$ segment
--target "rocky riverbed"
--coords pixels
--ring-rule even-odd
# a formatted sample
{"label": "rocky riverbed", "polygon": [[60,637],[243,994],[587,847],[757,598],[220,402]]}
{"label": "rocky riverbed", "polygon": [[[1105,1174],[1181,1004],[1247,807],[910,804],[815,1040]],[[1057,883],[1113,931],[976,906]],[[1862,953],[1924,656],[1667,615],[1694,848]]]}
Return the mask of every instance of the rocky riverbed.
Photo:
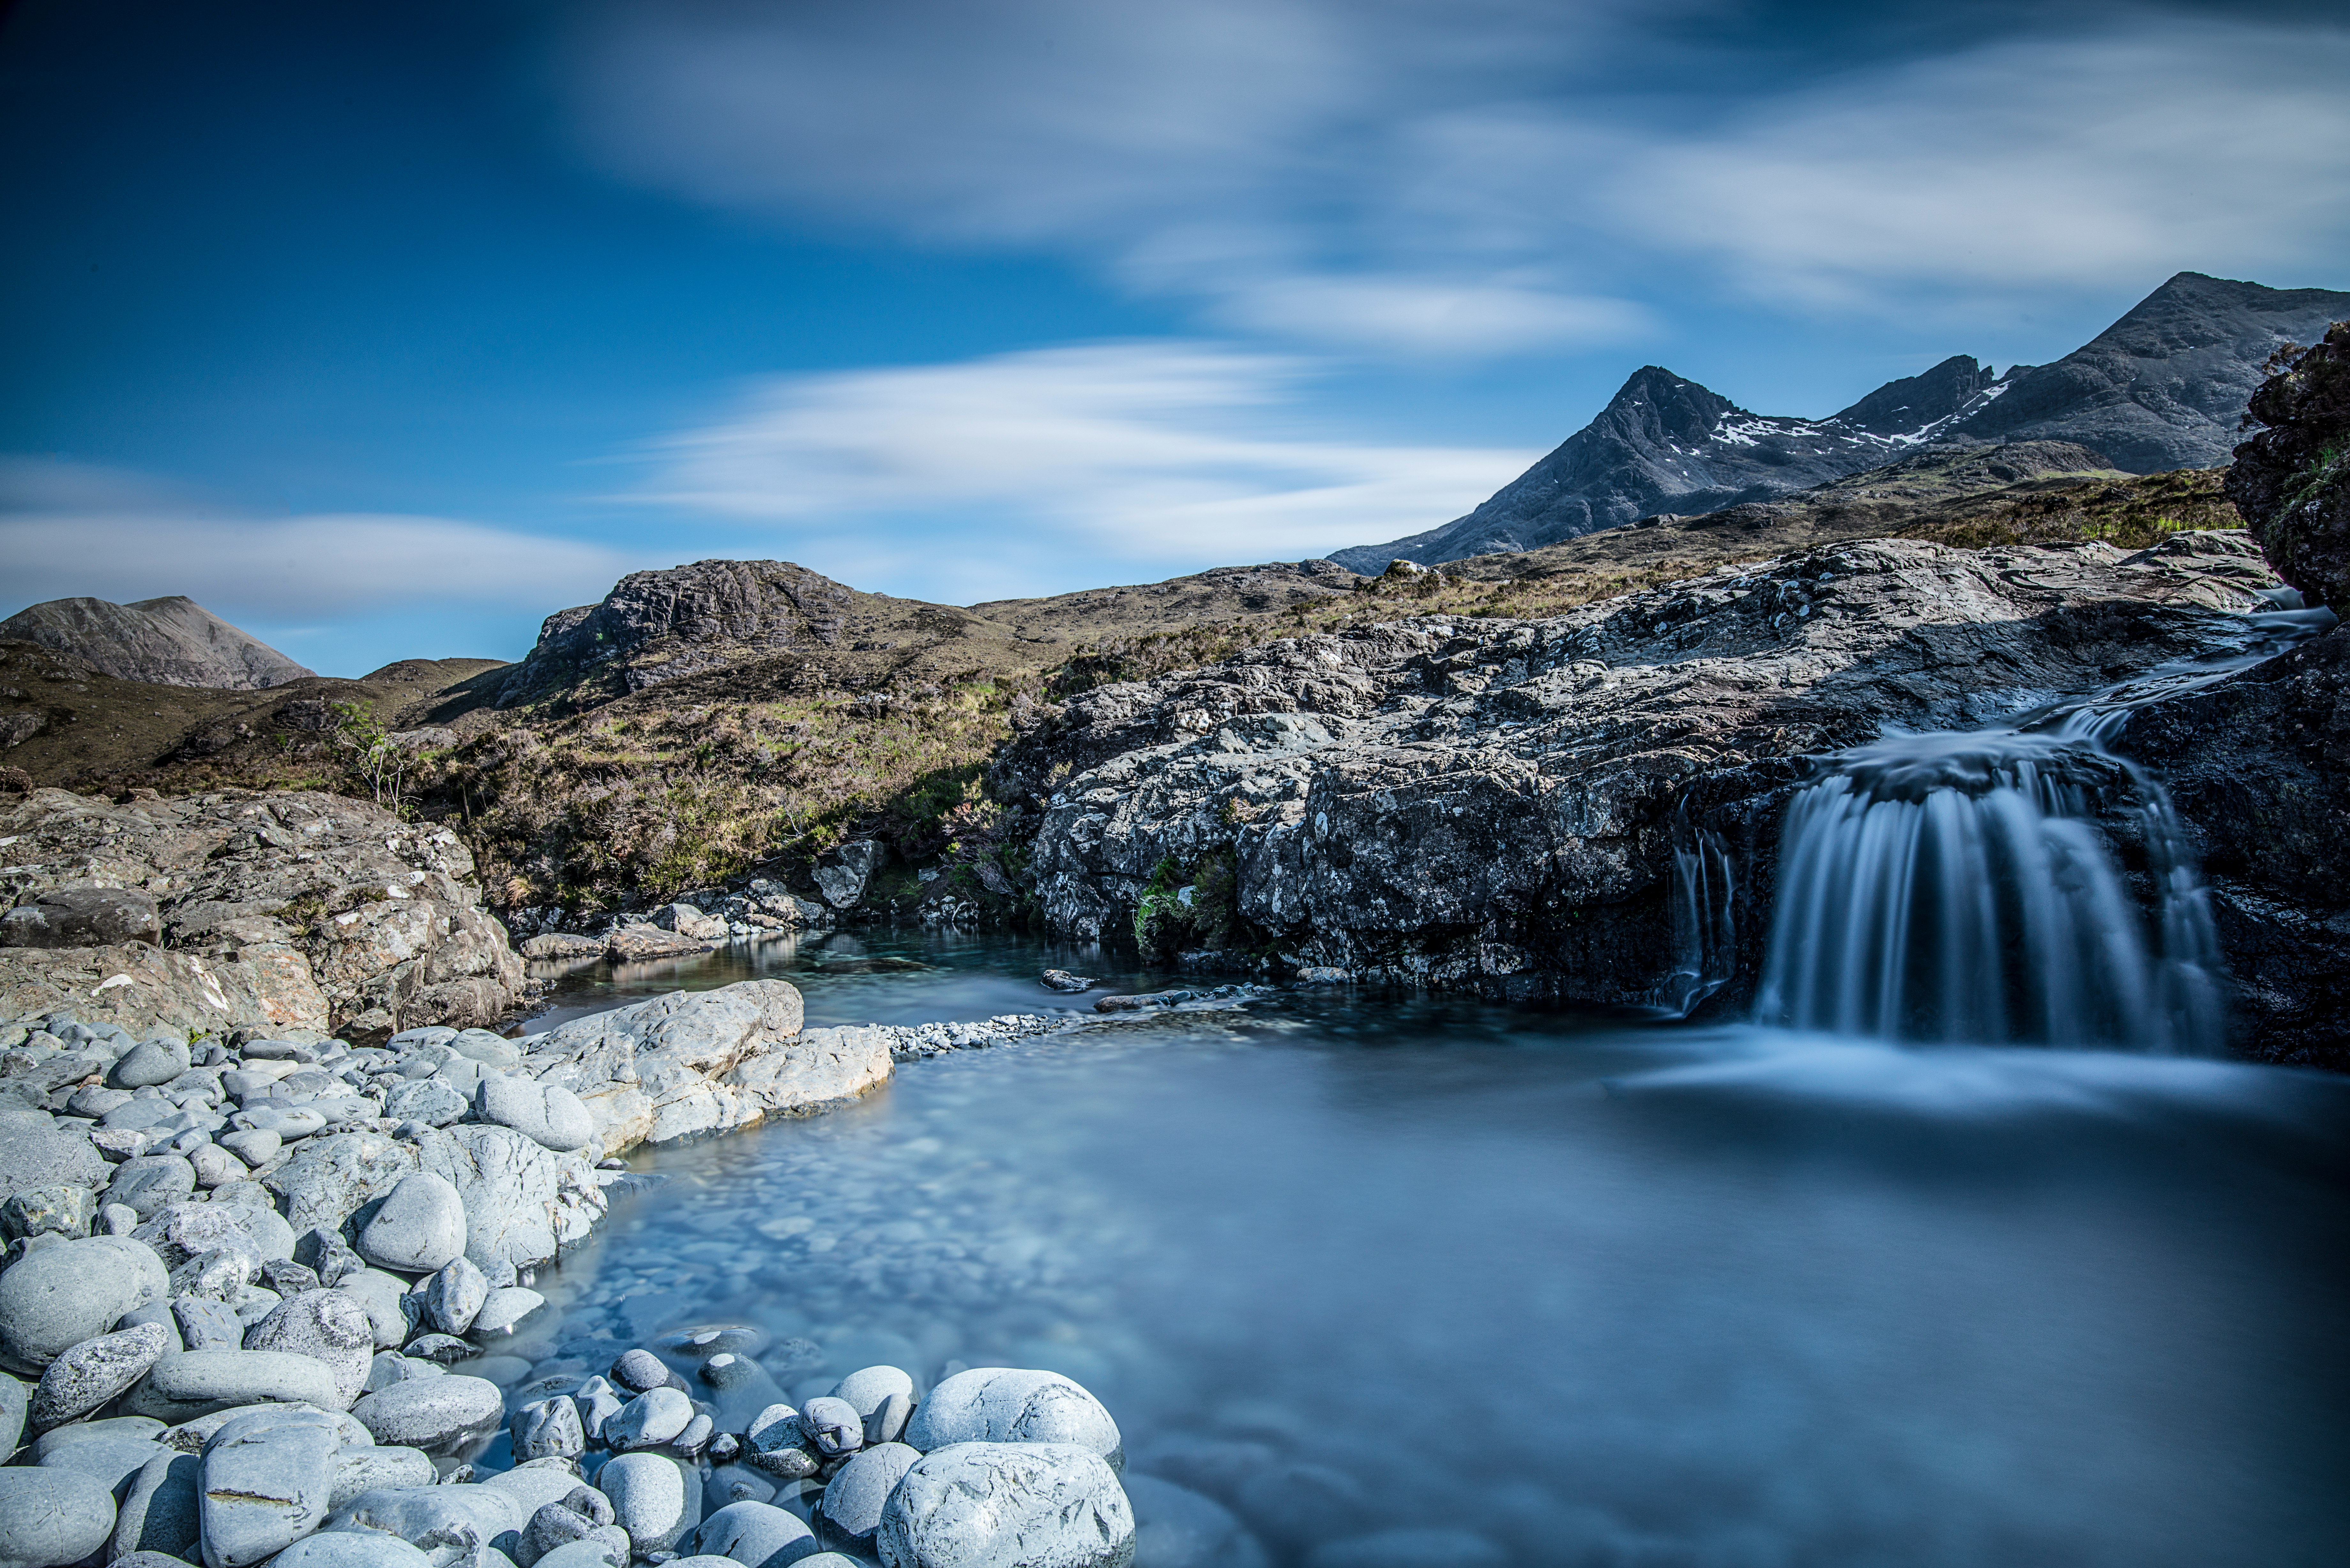
{"label": "rocky riverbed", "polygon": [[1017,1561],[1113,1564],[1132,1560],[1135,1534],[1115,1421],[1082,1387],[1055,1374],[999,1367],[965,1370],[926,1391],[899,1367],[869,1366],[785,1401],[756,1332],[719,1325],[650,1345],[547,1337],[536,1273],[586,1238],[629,1176],[618,1155],[841,1104],[889,1079],[893,1063],[1058,1030],[1063,1018],[1025,1014],[958,1025],[806,1028],[796,989],[763,980],[653,998],[513,1041],[481,1029],[418,1028],[364,1047],[311,1032],[131,1030],[56,1009],[12,1023],[0,1092],[0,1225],[10,1243],[0,1296],[0,1432],[17,1462],[0,1470],[0,1562],[29,1568],[90,1563],[254,1564],[606,1568],[687,1555],[761,1568],[841,1551],[905,1567]]}

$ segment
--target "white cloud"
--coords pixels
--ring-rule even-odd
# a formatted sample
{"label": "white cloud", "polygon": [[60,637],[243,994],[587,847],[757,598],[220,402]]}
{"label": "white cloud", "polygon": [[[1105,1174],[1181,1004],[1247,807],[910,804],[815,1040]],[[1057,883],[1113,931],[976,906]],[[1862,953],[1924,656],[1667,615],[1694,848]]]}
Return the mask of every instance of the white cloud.
{"label": "white cloud", "polygon": [[468,604],[549,609],[599,597],[630,565],[614,552],[577,541],[522,534],[464,521],[398,514],[332,514],[265,517],[179,491],[136,473],[16,457],[0,461],[0,557],[7,560],[11,608],[55,597],[92,597],[120,602],[184,594],[219,613],[294,621],[420,605]]}
{"label": "white cloud", "polygon": [[924,240],[1077,254],[1132,289],[1192,300],[1216,327],[1371,353],[1490,355],[1586,347],[1652,329],[1627,299],[1655,294],[1659,268],[1712,267],[1733,291],[1886,310],[1961,296],[1981,313],[2037,292],[2145,286],[2182,267],[2286,282],[2338,280],[2350,190],[2350,35],[2324,18],[2292,26],[2124,3],[2005,8],[1960,37],[1927,6],[1856,45],[1861,22],[1764,36],[1727,0],[983,0],[860,6],[706,0],[610,0],[582,15],[565,75],[578,124],[608,165],[651,184],[719,205],[848,221]]}
{"label": "white cloud", "polygon": [[910,549],[979,565],[1014,541],[1021,550],[1079,548],[1093,558],[1189,570],[1219,564],[1299,557],[1432,525],[1468,510],[1538,455],[1521,450],[1386,445],[1321,438],[1284,428],[1284,407],[1315,369],[1306,361],[1193,344],[1159,342],[1071,347],[927,367],[776,379],[755,389],[730,420],[667,440],[651,452],[657,472],[632,497],[753,524],[784,524],[827,538],[829,551],[855,545],[860,519],[890,516],[915,542]]}

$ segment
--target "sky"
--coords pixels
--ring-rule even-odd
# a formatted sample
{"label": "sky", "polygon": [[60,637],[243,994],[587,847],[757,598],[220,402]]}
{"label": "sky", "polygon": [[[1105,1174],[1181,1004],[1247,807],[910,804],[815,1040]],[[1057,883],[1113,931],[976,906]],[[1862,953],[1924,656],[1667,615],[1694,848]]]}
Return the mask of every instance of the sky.
{"label": "sky", "polygon": [[186,595],[322,672],[355,676],[402,657],[522,656],[546,614],[599,597],[622,573],[712,557],[791,559],[863,588],[954,603],[1055,592],[1379,542],[1460,516],[1588,420],[1638,366],[1659,363],[1760,412],[1821,416],[1956,352],[2005,365],[2061,357],[2180,269],[2288,286],[2350,286],[2350,15],[2339,4],[1652,0],[410,0],[398,7],[138,0],[17,0],[0,31],[0,616],[47,597]]}

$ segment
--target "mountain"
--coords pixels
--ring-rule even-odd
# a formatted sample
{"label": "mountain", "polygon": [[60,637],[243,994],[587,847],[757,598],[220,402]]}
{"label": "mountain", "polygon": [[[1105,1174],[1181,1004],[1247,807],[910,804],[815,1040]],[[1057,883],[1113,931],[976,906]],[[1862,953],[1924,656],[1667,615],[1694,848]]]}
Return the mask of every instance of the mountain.
{"label": "mountain", "polygon": [[90,597],[64,598],[34,605],[0,623],[0,638],[31,642],[78,657],[108,676],[153,684],[235,690],[260,690],[311,676],[315,673],[180,595],[122,605]]}
{"label": "mountain", "polygon": [[2288,290],[2179,273],[2088,344],[2047,367],[2016,367],[1999,379],[1971,358],[1958,355],[1917,376],[1890,382],[1824,421],[1753,414],[1697,383],[1652,365],[1637,371],[1597,418],[1469,514],[1423,535],[1333,553],[1331,559],[1357,572],[1377,573],[1398,556],[1430,565],[1502,551],[1529,550],[1659,514],[1692,515],[1770,498],[1877,466],[1925,444],[2060,441],[2093,448],[2123,471],[2140,473],[2224,462],[2261,366],[2282,341],[2313,342],[2332,320],[2350,317],[2350,294],[2314,289]]}

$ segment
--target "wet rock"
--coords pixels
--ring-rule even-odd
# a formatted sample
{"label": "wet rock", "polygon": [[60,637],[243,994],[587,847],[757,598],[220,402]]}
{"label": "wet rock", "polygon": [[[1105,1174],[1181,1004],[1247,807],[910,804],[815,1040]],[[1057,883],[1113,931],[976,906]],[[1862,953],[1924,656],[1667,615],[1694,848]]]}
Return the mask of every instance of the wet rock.
{"label": "wet rock", "polygon": [[504,1397],[494,1383],[473,1376],[447,1375],[438,1377],[409,1379],[362,1397],[352,1407],[352,1414],[380,1443],[417,1448],[430,1453],[444,1451],[468,1438],[495,1429],[504,1413]]}
{"label": "wet rock", "polygon": [[125,1397],[124,1407],[132,1412],[173,1423],[186,1422],[213,1412],[262,1401],[307,1404],[327,1411],[341,1409],[343,1402],[334,1370],[324,1362],[302,1354],[254,1350],[170,1352],[160,1357],[144,1380]]}
{"label": "wet rock", "polygon": [[93,1411],[135,1384],[171,1346],[172,1335],[162,1326],[151,1324],[88,1339],[64,1351],[45,1370],[31,1399],[30,1426],[41,1433]]}
{"label": "wet rock", "polygon": [[315,1288],[286,1298],[247,1334],[244,1344],[247,1350],[286,1352],[310,1356],[329,1368],[338,1395],[333,1407],[346,1410],[359,1397],[369,1376],[373,1352],[373,1330],[365,1306],[347,1292]]}
{"label": "wet rock", "polygon": [[476,1354],[475,1347],[465,1341],[452,1336],[435,1333],[422,1335],[411,1341],[405,1348],[410,1357],[447,1365],[472,1359]]}
{"label": "wet rock", "polygon": [[372,1393],[413,1377],[444,1376],[447,1369],[439,1364],[421,1357],[411,1357],[388,1350],[378,1352],[372,1359],[364,1392]]}
{"label": "wet rock", "polygon": [[25,1258],[0,1275],[0,1351],[14,1368],[38,1372],[71,1346],[108,1332],[127,1312],[166,1296],[170,1279],[161,1259],[146,1244],[126,1238],[104,1237],[55,1242]]}
{"label": "wet rock", "polygon": [[522,1286],[506,1286],[490,1291],[469,1332],[478,1340],[511,1334],[519,1324],[545,1305],[546,1297],[537,1292]]}
{"label": "wet rock", "polygon": [[895,1488],[922,1455],[903,1443],[886,1442],[857,1453],[828,1480],[822,1501],[823,1517],[838,1537],[859,1551],[869,1551],[885,1505]]}
{"label": "wet rock", "polygon": [[598,1472],[598,1487],[610,1501],[617,1523],[628,1533],[634,1552],[639,1555],[671,1549],[700,1522],[702,1493],[699,1479],[665,1455],[649,1452],[621,1454],[610,1460]]}
{"label": "wet rock", "polygon": [[358,1238],[357,1251],[367,1260],[384,1268],[417,1273],[435,1272],[465,1252],[467,1212],[456,1188],[443,1177],[419,1171],[401,1178]]}
{"label": "wet rock", "polygon": [[505,1492],[515,1501],[524,1520],[549,1503],[564,1503],[581,1491],[593,1490],[584,1487],[577,1469],[567,1461],[549,1459],[522,1463],[512,1469],[485,1475],[479,1484]]}
{"label": "wet rock", "polygon": [[444,1484],[370,1490],[335,1511],[326,1529],[336,1533],[380,1532],[436,1552],[442,1541],[452,1542],[469,1537],[478,1545],[500,1551],[518,1542],[520,1530],[529,1517],[517,1498],[504,1491],[472,1483],[453,1482]]}
{"label": "wet rock", "polygon": [[639,1395],[604,1425],[599,1435],[606,1446],[620,1451],[668,1446],[684,1431],[694,1417],[691,1402],[684,1393],[663,1386]]}
{"label": "wet rock", "polygon": [[1050,1443],[1080,1445],[1101,1456],[1115,1469],[1123,1466],[1122,1441],[1114,1420],[1096,1398],[1073,1380],[1048,1371],[1004,1368],[973,1368],[944,1380],[915,1410],[903,1440],[923,1452],[955,1443]]}
{"label": "wet rock", "polygon": [[0,1568],[52,1568],[76,1563],[106,1545],[115,1522],[115,1501],[110,1489],[90,1477],[22,1467],[0,1468]]}
{"label": "wet rock", "polygon": [[202,1461],[201,1532],[205,1568],[246,1568],[271,1556],[317,1528],[327,1518],[335,1479],[339,1431],[332,1416],[321,1411],[291,1409],[244,1415],[224,1425],[205,1447]]}
{"label": "wet rock", "polygon": [[671,1376],[667,1366],[651,1352],[639,1348],[631,1348],[616,1359],[608,1373],[613,1383],[635,1395],[669,1386]]}
{"label": "wet rock", "polygon": [[424,1290],[424,1306],[427,1318],[440,1332],[452,1335],[465,1334],[487,1299],[489,1287],[481,1269],[462,1255],[452,1260],[433,1275]]}
{"label": "wet rock", "polygon": [[831,1397],[821,1397],[809,1401],[800,1413],[799,1423],[810,1445],[821,1455],[830,1458],[852,1452],[863,1446],[863,1417],[847,1401]]}
{"label": "wet rock", "polygon": [[202,1461],[196,1455],[166,1449],[151,1457],[135,1478],[119,1509],[109,1548],[110,1560],[118,1560],[135,1552],[151,1552],[190,1560],[199,1539]]}
{"label": "wet rock", "polygon": [[768,1407],[751,1421],[743,1436],[743,1462],[780,1480],[794,1480],[815,1475],[820,1467],[815,1450],[802,1425],[798,1412],[787,1405],[777,1404]]}
{"label": "wet rock", "polygon": [[1049,990],[1068,993],[1082,992],[1099,981],[1093,978],[1076,975],[1065,970],[1048,969],[1039,976],[1040,983]]}
{"label": "wet rock", "polygon": [[612,1506],[600,1491],[582,1486],[571,1489],[563,1499],[543,1504],[534,1511],[521,1533],[515,1557],[525,1568],[572,1542],[593,1541],[604,1545],[625,1563],[631,1550],[627,1533],[617,1525]]}
{"label": "wet rock", "polygon": [[788,1511],[766,1503],[747,1501],[731,1503],[711,1514],[693,1536],[693,1548],[696,1553],[729,1560],[746,1568],[785,1568],[817,1554],[818,1543],[807,1524]]}
{"label": "wet rock", "polygon": [[882,1509],[875,1540],[882,1561],[895,1568],[977,1568],[980,1564],[1018,1563],[1064,1568],[1126,1568],[1133,1560],[1136,1536],[1132,1511],[1114,1472],[1096,1451],[1077,1445],[1048,1442],[962,1442],[926,1454],[906,1472]]}

